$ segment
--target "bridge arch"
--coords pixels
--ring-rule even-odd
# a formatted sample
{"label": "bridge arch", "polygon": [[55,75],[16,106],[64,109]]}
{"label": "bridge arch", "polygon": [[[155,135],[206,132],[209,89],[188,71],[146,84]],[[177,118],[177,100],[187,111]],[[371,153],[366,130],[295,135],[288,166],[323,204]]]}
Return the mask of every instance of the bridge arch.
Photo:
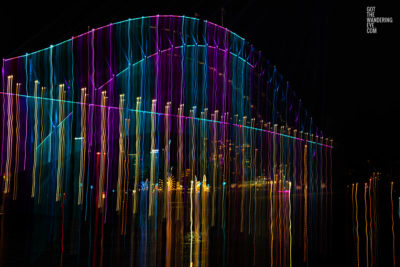
{"label": "bridge arch", "polygon": [[[294,187],[312,184],[313,189],[330,182],[317,171],[322,163],[327,164],[331,143],[314,130],[311,119],[277,70],[262,58],[261,54],[243,38],[225,28],[208,21],[182,16],[164,16],[158,15],[127,20],[103,26],[44,49],[17,57],[3,60],[3,128],[1,172],[6,178],[4,192],[18,192],[18,173],[22,171],[31,173],[31,196],[40,199],[42,178],[49,182],[46,187],[50,200],[60,201],[62,192],[72,194],[80,206],[91,185],[97,187],[98,204],[102,195],[116,189],[120,200],[125,189],[139,190],[140,183],[148,181],[151,188],[172,177],[185,186],[189,180],[206,178],[205,182],[216,188],[224,183],[235,184],[258,180],[279,181],[290,187],[287,183],[293,183]],[[133,185],[123,189],[121,185],[130,180]]]}

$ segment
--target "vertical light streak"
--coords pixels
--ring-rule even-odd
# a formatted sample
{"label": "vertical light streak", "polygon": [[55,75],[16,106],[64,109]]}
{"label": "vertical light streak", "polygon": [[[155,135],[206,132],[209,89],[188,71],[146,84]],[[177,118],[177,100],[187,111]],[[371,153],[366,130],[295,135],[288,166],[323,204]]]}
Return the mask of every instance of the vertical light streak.
{"label": "vertical light streak", "polygon": [[371,211],[371,230],[372,234],[371,239],[371,264],[375,263],[376,259],[375,260],[377,245],[377,225],[378,223],[376,215],[377,214],[376,209],[377,205],[376,201],[377,201],[376,195],[377,185],[377,180],[374,173],[372,174],[371,183],[371,198],[370,203],[371,201],[373,207]]}
{"label": "vertical light streak", "polygon": [[[83,199],[83,195],[84,181],[86,165],[86,155],[87,133],[87,126],[86,128],[87,122],[87,106],[85,105],[81,105],[81,137],[83,138],[80,145],[81,146],[80,157],[80,164],[78,184],[78,200],[77,204],[81,206]],[[82,103],[86,103],[88,94],[86,92],[86,88],[82,88],[81,91],[81,101]]]}
{"label": "vertical light streak", "polygon": [[222,182],[224,183],[228,182],[227,181],[230,173],[229,170],[230,161],[228,161],[228,158],[230,154],[229,152],[228,133],[228,125],[224,124],[228,121],[229,117],[229,113],[226,112],[223,117],[223,142],[223,173]]}
{"label": "vertical light streak", "polygon": [[156,136],[155,138],[156,130],[156,123],[155,116],[157,100],[153,98],[152,102],[151,125],[151,160],[150,165],[151,163],[150,170],[150,175],[149,196],[149,207],[148,216],[151,217],[153,213],[153,191],[155,176],[155,161],[156,153],[158,153],[158,151],[156,151]]}
{"label": "vertical light streak", "polygon": [[[101,127],[101,132],[100,136],[101,140],[100,146],[101,144],[100,153],[100,171],[98,185],[98,197],[97,204],[98,204],[97,208],[103,208],[103,204],[102,197],[104,193],[104,188],[105,174],[106,170],[105,169],[105,164],[106,156],[107,136],[106,128],[107,122],[107,111],[108,109],[104,107],[105,108],[101,108],[101,119],[100,123]],[[108,97],[107,96],[107,91],[102,91],[101,96],[101,102],[103,106],[106,106]]]}
{"label": "vertical light streak", "polygon": [[365,225],[366,247],[366,266],[369,266],[369,251],[368,246],[369,242],[368,237],[368,226],[367,209],[368,209],[367,200],[366,195],[367,197],[367,190],[368,186],[366,182],[364,185],[364,209],[365,221]]}
{"label": "vertical light streak", "polygon": [[[0,177],[2,180],[3,176],[3,160],[4,152],[3,152],[5,137],[4,139],[5,133],[5,125],[6,127],[5,118],[6,114],[5,107],[7,102],[5,101],[5,97],[3,94],[2,99],[3,100],[2,103],[3,103],[2,110],[2,119],[3,123],[2,128],[2,137],[1,141],[2,141],[1,145],[0,156]],[[5,64],[5,60],[3,57],[2,74],[2,86],[4,91],[5,85],[5,77],[4,70]],[[5,174],[4,177],[5,179]]]}
{"label": "vertical light streak", "polygon": [[[298,153],[297,148],[297,142],[295,141],[293,141],[293,167],[294,165],[293,172],[293,181],[294,185],[293,187],[295,191],[296,194],[297,190],[297,183],[298,185],[297,176],[297,161],[298,163],[297,156]],[[293,133],[293,137],[296,138],[297,136],[297,130],[295,129]]]}
{"label": "vertical light streak", "polygon": [[392,233],[392,248],[393,262],[393,266],[396,266],[395,262],[395,254],[396,256],[395,249],[395,239],[394,222],[394,213],[393,196],[393,191],[394,183],[392,180],[390,188],[391,204],[391,219],[392,223],[391,227]]}
{"label": "vertical light streak", "polygon": [[31,197],[33,198],[35,197],[36,183],[37,162],[37,156],[38,152],[37,152],[36,148],[38,145],[38,102],[37,98],[38,94],[39,82],[36,80],[34,83],[34,97],[35,95],[34,104],[34,140],[33,145],[34,143],[33,156],[32,174],[32,178]]}
{"label": "vertical light streak", "polygon": [[[272,179],[275,179],[277,170],[276,158],[277,148],[276,139],[277,137],[274,133],[272,136],[272,166],[273,170],[272,175],[273,176]],[[278,125],[276,123],[273,127],[273,132],[276,133],[277,133],[277,129]]]}
{"label": "vertical light streak", "polygon": [[[253,199],[252,195],[253,187],[250,183],[254,183],[254,194],[255,196],[256,184],[254,168],[255,161],[254,157],[255,157],[254,153],[255,149],[254,138],[254,131],[251,131],[250,142],[250,149],[251,147],[250,154],[250,180],[249,189],[250,193],[249,198],[249,207],[248,218],[249,222],[248,233],[250,236],[251,232],[252,219],[251,213],[251,209],[252,205],[251,204]],[[253,117],[251,120],[251,127],[254,127],[255,123],[255,119]],[[255,202],[254,200],[254,204],[255,206]]]}
{"label": "vertical light streak", "polygon": [[[98,266],[102,267],[103,265],[103,258],[104,252],[103,248],[104,238],[104,225],[106,213],[105,211],[100,215],[104,218],[100,218],[101,226],[100,243],[100,251],[99,255],[100,259],[99,260],[99,264]],[[106,200],[105,195],[106,197],[105,193],[102,193],[102,196],[101,201],[102,203],[101,205],[103,208]]]}
{"label": "vertical light streak", "polygon": [[193,241],[194,237],[193,226],[193,186],[194,182],[195,181],[191,180],[190,195],[190,258],[189,256],[190,262],[190,266],[193,266]]}
{"label": "vertical light streak", "polygon": [[15,138],[16,139],[15,146],[15,153],[14,160],[15,158],[14,167],[14,185],[13,196],[13,200],[17,200],[18,186],[18,174],[19,160],[20,140],[20,124],[19,119],[20,115],[19,108],[19,99],[18,95],[20,91],[21,83],[17,83],[16,86],[15,107],[15,131],[16,129]]}
{"label": "vertical light streak", "polygon": [[303,240],[304,238],[303,251],[304,255],[303,257],[303,261],[306,262],[307,258],[307,247],[308,237],[307,227],[308,227],[307,223],[307,219],[308,213],[307,214],[308,200],[307,180],[307,172],[308,174],[307,167],[307,152],[308,150],[307,143],[304,147],[304,182],[303,180],[304,186],[304,231]]}
{"label": "vertical light streak", "polygon": [[207,217],[208,219],[207,213],[208,195],[209,189],[207,185],[207,179],[205,175],[204,174],[203,179],[201,191],[201,195],[202,200],[201,207],[202,207],[201,214],[202,221],[201,226],[202,232],[201,236],[202,244],[202,249],[201,253],[202,257],[201,263],[202,261],[202,266],[208,266],[208,264],[206,260],[207,259],[208,245],[208,224]]}
{"label": "vertical light streak", "polygon": [[208,164],[207,166],[207,144],[208,140],[207,135],[207,128],[206,130],[207,125],[205,121],[205,120],[207,117],[207,115],[208,109],[205,109],[204,112],[201,113],[201,115],[204,120],[202,120],[201,124],[203,141],[202,158],[203,163],[202,166],[202,170],[201,174],[203,178],[203,186],[208,184],[206,179],[204,180],[206,177]]}
{"label": "vertical light streak", "polygon": [[171,198],[172,182],[171,178],[167,178],[165,185],[165,189],[164,189],[167,193],[167,197],[166,224],[166,243],[165,248],[166,246],[165,255],[165,265],[166,267],[170,267],[172,264],[171,260],[172,246],[172,217]]}
{"label": "vertical light streak", "polygon": [[[58,158],[57,163],[58,161],[57,176],[57,180],[56,197],[55,195],[56,202],[60,201],[62,196],[62,188],[63,178],[62,180],[63,172],[64,148],[64,123],[62,123],[60,128],[58,130],[58,139],[59,143],[58,152]],[[64,102],[60,101],[59,100],[58,117],[58,121],[62,122],[64,118]],[[59,88],[59,99],[64,100],[65,91],[64,90],[64,85],[60,83]],[[51,139],[50,142],[48,143],[51,143]]]}
{"label": "vertical light streak", "polygon": [[[130,176],[129,173],[129,156],[128,158],[129,150],[129,138],[125,137],[126,141],[124,143],[125,147],[124,148],[124,157],[123,167],[124,171],[123,188],[123,214],[124,214],[123,218],[124,220],[122,230],[122,234],[126,236],[126,228],[128,216],[127,214],[128,202],[129,197],[128,194]],[[124,132],[127,135],[129,135],[130,122],[130,119],[125,119],[125,123]],[[134,196],[136,195],[135,193]]]}
{"label": "vertical light streak", "polygon": [[356,209],[355,209],[356,227],[356,248],[357,262],[357,266],[359,267],[360,263],[359,252],[359,239],[358,222],[358,187],[358,183],[356,183],[355,190],[355,205]]}
{"label": "vertical light streak", "polygon": [[[176,192],[178,204],[179,203],[183,202],[182,201],[181,187],[183,183],[184,172],[183,167],[183,156],[184,152],[183,147],[183,131],[184,133],[183,118],[184,106],[185,105],[181,104],[178,109],[178,113],[180,117],[178,119],[178,147],[177,162],[178,168],[177,166],[176,188]],[[176,220],[179,221],[182,215],[181,207],[180,204],[177,208],[176,213]]]}
{"label": "vertical light streak", "polygon": [[225,266],[226,256],[226,232],[225,227],[226,221],[225,216],[226,218],[225,211],[225,206],[226,208],[225,199],[225,192],[226,184],[227,183],[223,182],[222,193],[222,208],[221,224],[223,239],[223,249],[222,253],[223,261],[222,266]]}
{"label": "vertical light streak", "polygon": [[272,195],[273,187],[273,183],[274,182],[270,181],[270,193],[269,197],[270,205],[270,232],[271,236],[270,241],[270,266],[273,267],[274,259],[273,248],[274,250],[274,236],[273,231],[274,233],[273,226],[274,228],[273,221],[273,200]]}
{"label": "vertical light streak", "polygon": [[[50,46],[49,61],[50,68],[49,79],[50,86],[49,91],[49,98],[55,98],[53,91],[54,83],[54,79],[53,58],[53,45]],[[53,123],[55,119],[53,117],[53,101],[51,101],[50,104],[50,110],[49,114],[50,122],[50,128]],[[47,162],[51,162],[52,141],[50,138],[50,141],[48,147],[48,153]],[[56,197],[59,201],[60,196]],[[58,187],[58,182],[57,185]],[[57,195],[57,190],[56,193]]]}
{"label": "vertical light streak", "polygon": [[[124,233],[125,213],[125,206],[126,196],[125,198],[126,192],[126,179],[125,164],[125,160],[126,144],[124,139],[123,144],[123,148],[120,150],[123,151],[122,157],[121,168],[121,182],[119,186],[120,186],[120,199],[119,199],[121,207],[121,234],[122,236]],[[126,119],[124,119],[122,123],[123,127],[123,132],[125,136],[126,128]],[[133,191],[133,197],[135,197],[135,191]]]}
{"label": "vertical light streak", "polygon": [[351,193],[352,209],[352,226],[353,240],[354,240],[356,235],[355,232],[355,213],[354,196],[354,190],[355,192],[354,187],[355,189],[354,184],[353,182],[351,189]]}
{"label": "vertical light streak", "polygon": [[[122,188],[123,170],[123,164],[125,151],[124,150],[125,147],[124,142],[124,138],[125,134],[124,129],[125,129],[124,124],[124,113],[122,107],[124,107],[124,96],[122,93],[120,96],[119,107],[121,108],[119,111],[119,146],[118,167],[117,189],[117,191],[116,212],[120,211],[121,207]],[[136,186],[133,190],[133,198],[136,199],[135,192],[136,194]],[[134,202],[133,207],[135,204]],[[137,153],[136,156],[137,158]]]}
{"label": "vertical light streak", "polygon": [[195,206],[194,210],[195,214],[194,220],[195,222],[195,238],[194,259],[194,266],[199,266],[199,262],[200,246],[202,240],[201,239],[200,227],[201,223],[200,221],[201,215],[201,211],[200,207],[201,203],[200,200],[201,194],[201,184],[203,184],[199,181],[197,181],[197,177],[195,177]]}
{"label": "vertical light streak", "polygon": [[370,252],[371,258],[370,262],[372,267],[374,262],[373,245],[373,231],[372,224],[373,226],[372,213],[372,206],[371,197],[372,183],[372,179],[370,179],[369,182],[369,204],[370,210],[369,208],[370,220]]}
{"label": "vertical light streak", "polygon": [[190,143],[191,141],[190,150],[190,158],[191,162],[190,166],[191,170],[191,180],[193,181],[195,180],[196,164],[196,152],[195,147],[196,149],[195,136],[196,132],[195,131],[195,120],[194,120],[196,112],[196,106],[194,106],[190,112],[191,118],[190,122],[191,126],[191,136]]}
{"label": "vertical light streak", "polygon": [[289,220],[289,254],[289,258],[290,266],[292,266],[292,229],[292,218],[291,220],[292,215],[291,198],[291,182],[289,182],[289,192],[288,196],[289,200],[289,210],[288,214]]}
{"label": "vertical light streak", "polygon": [[[45,91],[45,87],[41,87],[41,99],[40,103],[41,111],[41,119],[40,117],[41,128],[40,141],[43,142],[44,126],[43,118],[44,116],[43,98]],[[38,204],[40,203],[41,195],[41,187],[42,171],[43,151],[43,147],[45,146],[40,146],[40,155],[39,166],[40,164],[39,173],[38,194]]]}
{"label": "vertical light streak", "polygon": [[65,197],[65,193],[63,194],[62,203],[62,220],[61,237],[61,250],[60,263],[60,267],[62,267],[63,263],[63,253],[64,237],[64,207]]}
{"label": "vertical light streak", "polygon": [[[212,188],[212,202],[211,207],[212,205],[212,211],[211,226],[215,226],[216,206],[215,202],[216,196],[217,184],[217,162],[218,158],[217,143],[217,124],[213,122],[213,148],[212,159],[213,163],[212,174],[212,183],[213,181]],[[216,110],[214,114],[211,117],[212,120],[217,121],[218,119],[218,110]]]}
{"label": "vertical light streak", "polygon": [[165,108],[164,125],[165,123],[164,142],[164,175],[163,180],[164,202],[164,207],[163,218],[167,217],[166,216],[167,206],[167,181],[170,176],[169,170],[170,168],[170,116],[171,102],[167,102]]}
{"label": "vertical light streak", "polygon": [[[93,243],[92,248],[93,246],[92,261],[92,267],[96,267],[96,257],[97,251],[98,245],[97,247],[98,227],[98,222],[99,210],[95,207],[98,206],[98,199],[95,194],[94,204],[93,202],[95,208],[94,210],[95,214],[94,218],[94,234]],[[98,187],[99,177],[99,164],[101,164],[100,159],[101,153],[97,151],[95,156],[96,158],[95,178],[96,179],[94,183],[95,193],[96,194],[96,187]],[[98,195],[100,193],[98,192],[97,192]]]}
{"label": "vertical light streak", "polygon": [[[25,114],[25,133],[24,150],[24,165],[23,169],[25,172],[26,168],[27,151],[27,146],[28,128],[29,108],[28,103],[28,99],[25,99],[25,106],[26,110],[24,116]],[[27,95],[28,93],[28,82],[26,82],[26,88],[25,90]],[[26,76],[25,81],[28,81],[28,74],[26,70]],[[27,68],[25,65],[25,69],[27,70]],[[0,164],[1,166],[1,161]],[[1,171],[0,174],[1,176]]]}
{"label": "vertical light streak", "polygon": [[166,253],[165,258],[166,256],[165,265],[166,267],[170,267],[172,264],[171,260],[172,250],[172,221],[172,215],[171,198],[172,182],[171,178],[167,178],[166,181],[164,190],[167,192],[167,199],[166,204],[167,202],[166,217]]}
{"label": "vertical light streak", "polygon": [[246,168],[245,164],[246,160],[246,136],[245,129],[246,121],[247,117],[245,116],[243,117],[242,136],[242,149],[241,147],[242,155],[242,170],[241,188],[242,186],[241,195],[241,217],[240,232],[244,232],[244,209],[246,180],[245,176],[246,174]]}
{"label": "vertical light streak", "polygon": [[[141,122],[139,109],[140,110],[141,108],[141,98],[139,97],[137,98],[136,107],[136,129],[135,133],[136,137],[136,147],[135,154],[136,152],[135,165],[135,177],[134,192],[138,192],[139,174],[140,168],[141,148],[141,141],[140,126]],[[133,213],[136,214],[137,212],[138,198],[138,194],[135,193],[134,196]]]}
{"label": "vertical light streak", "polygon": [[[12,113],[13,101],[12,96],[11,94],[7,96],[8,99],[7,104],[8,102],[7,109],[7,127],[8,131],[7,138],[7,154],[5,172],[5,181],[4,188],[3,192],[7,194],[10,190],[11,176],[11,171],[12,159],[13,155],[12,153],[13,131],[14,130],[13,123],[13,111]],[[8,93],[12,93],[13,80],[13,76],[11,75],[7,77],[7,91]]]}

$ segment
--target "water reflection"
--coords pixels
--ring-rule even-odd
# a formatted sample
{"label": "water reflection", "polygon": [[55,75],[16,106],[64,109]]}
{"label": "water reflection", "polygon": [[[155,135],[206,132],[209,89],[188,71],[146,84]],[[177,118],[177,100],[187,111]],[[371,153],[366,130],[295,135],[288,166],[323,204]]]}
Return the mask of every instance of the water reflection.
{"label": "water reflection", "polygon": [[387,181],[378,173],[374,173],[370,179],[365,182],[354,183],[348,186],[346,192],[349,213],[352,221],[348,224],[351,225],[349,236],[352,236],[352,241],[349,247],[353,261],[353,266],[377,266],[383,264],[383,266],[398,266],[398,258],[396,262],[396,249],[398,251],[396,235],[398,235],[399,220],[396,210],[400,211],[399,207],[397,203],[400,199],[397,192],[398,185],[393,181]]}
{"label": "water reflection", "polygon": [[[10,212],[1,216],[1,260],[7,267],[14,259],[9,249],[15,246],[22,246],[24,258],[18,258],[18,263],[38,265],[114,266],[126,265],[135,266],[239,266],[296,266],[307,263],[316,253],[326,253],[329,232],[327,221],[330,203],[329,194],[304,194],[302,189],[290,191],[289,182],[277,181],[261,181],[239,185],[223,183],[221,187],[211,190],[204,177],[203,181],[193,180],[186,191],[172,179],[168,179],[165,188],[162,183],[150,189],[148,181],[141,183],[138,191],[125,191],[121,201],[121,209],[117,212],[109,206],[108,215],[96,207],[96,202],[79,216],[70,216],[79,214],[79,210],[65,210],[64,204],[67,199],[64,194],[57,216],[46,216],[42,214],[22,214],[11,212],[11,208],[21,204],[5,199],[2,204],[10,204]],[[133,212],[134,194],[138,194],[138,213]],[[114,190],[111,196],[112,202],[117,198]],[[22,232],[20,227],[28,227]],[[91,192],[89,198],[94,196]]]}

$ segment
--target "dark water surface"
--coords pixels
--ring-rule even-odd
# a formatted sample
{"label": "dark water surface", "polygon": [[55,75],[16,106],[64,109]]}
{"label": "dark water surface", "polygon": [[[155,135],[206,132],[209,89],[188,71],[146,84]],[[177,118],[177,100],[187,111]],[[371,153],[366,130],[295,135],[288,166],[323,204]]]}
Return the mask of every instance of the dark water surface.
{"label": "dark water surface", "polygon": [[[153,214],[149,214],[149,199],[147,190],[140,191],[140,211],[133,215],[128,197],[125,210],[113,212],[105,218],[100,209],[92,207],[80,210],[81,216],[73,216],[74,210],[65,210],[61,202],[57,216],[48,217],[32,203],[21,200],[14,201],[5,199],[1,213],[0,266],[379,266],[393,266],[393,249],[399,249],[393,246],[390,193],[391,187],[374,188],[371,184],[357,186],[357,196],[351,184],[344,193],[326,193],[304,195],[300,192],[290,192],[267,182],[261,185],[254,184],[243,187],[220,188],[210,192],[209,188],[199,185],[184,193],[180,190],[168,190],[165,215],[162,201],[157,201]],[[399,214],[395,212],[394,234],[398,234]],[[398,210],[397,196],[394,211]],[[160,191],[154,191],[156,199]],[[384,196],[380,191],[388,193]]]}

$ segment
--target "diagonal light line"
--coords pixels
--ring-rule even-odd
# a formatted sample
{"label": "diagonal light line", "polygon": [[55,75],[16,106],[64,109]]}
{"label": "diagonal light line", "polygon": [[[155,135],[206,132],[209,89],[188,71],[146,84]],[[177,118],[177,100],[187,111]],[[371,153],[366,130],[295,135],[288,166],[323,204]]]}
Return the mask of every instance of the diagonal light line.
{"label": "diagonal light line", "polygon": [[143,110],[139,110],[127,108],[123,108],[112,106],[107,106],[96,104],[85,103],[66,100],[55,99],[49,98],[45,98],[30,96],[19,94],[0,92],[0,94],[17,96],[36,99],[39,99],[47,101],[53,101],[79,105],[84,105],[99,108],[105,108],[117,110],[124,110],[132,112],[137,112],[147,114],[153,114],[159,116],[168,116],[176,118],[192,119],[198,121],[228,125],[231,125],[236,127],[248,129],[262,132],[272,134],[299,141],[318,145],[329,148],[333,148],[333,146],[321,143],[292,136],[281,133],[259,128],[243,125],[226,122],[214,120],[195,117],[177,115]]}
{"label": "diagonal light line", "polygon": [[[36,150],[48,139],[55,130],[53,130],[53,131],[49,133],[49,135],[45,137],[41,143],[36,147]],[[73,112],[70,112],[72,113],[68,113],[70,114],[62,120],[55,128],[57,129],[62,123],[64,123],[65,120],[72,115]]]}

